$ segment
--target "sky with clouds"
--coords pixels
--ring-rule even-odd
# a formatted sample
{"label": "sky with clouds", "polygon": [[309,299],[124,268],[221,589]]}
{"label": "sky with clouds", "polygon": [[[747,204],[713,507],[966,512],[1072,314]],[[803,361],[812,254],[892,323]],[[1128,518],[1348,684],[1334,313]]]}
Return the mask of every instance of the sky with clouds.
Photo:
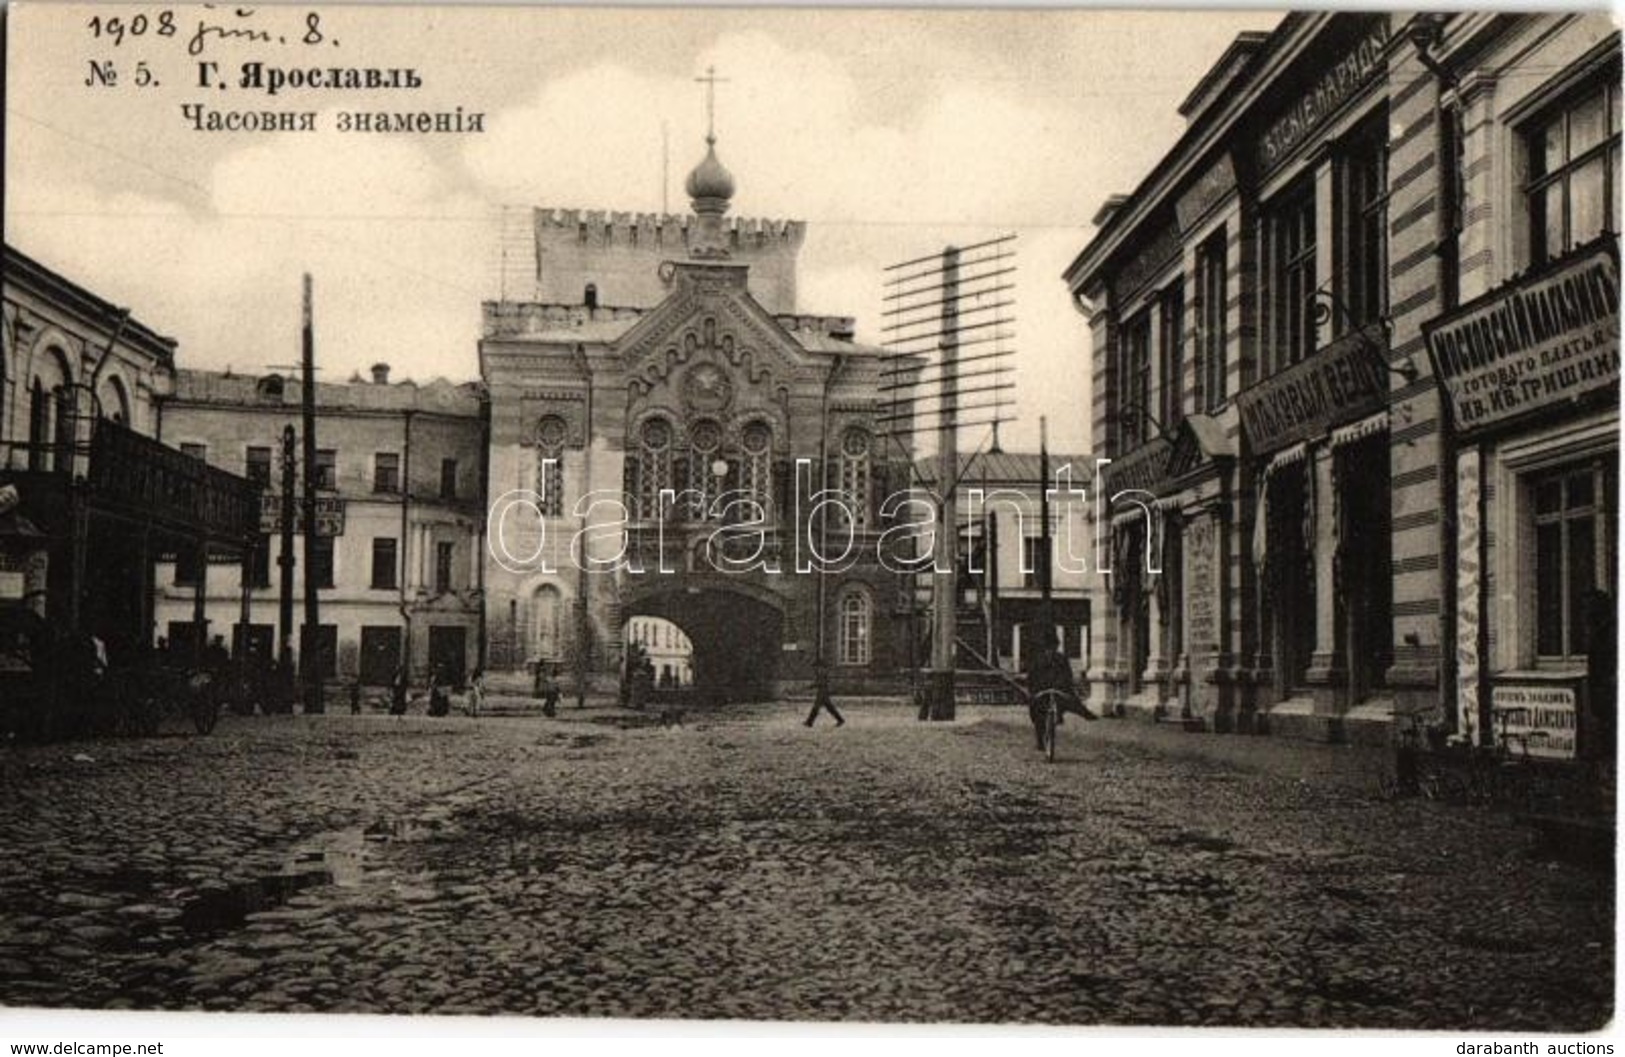
{"label": "sky with clouds", "polygon": [[[879,341],[885,265],[1010,231],[1018,235],[1016,420],[1004,432],[1006,448],[1037,448],[1039,415],[1048,415],[1052,449],[1078,451],[1088,445],[1088,333],[1059,276],[1091,236],[1090,219],[1108,194],[1132,189],[1182,130],[1176,107],[1238,31],[1273,27],[1280,13],[1011,10],[622,9],[441,6],[96,7],[21,1],[9,7],[5,184],[6,241],[179,340],[182,365],[256,372],[297,361],[300,273],[315,276],[318,354],[324,378],[344,378],[382,359],[416,380],[475,378],[481,302],[498,294],[500,212],[505,205],[657,212],[662,208],[663,142],[669,144],[668,206],[686,211],[681,181],[703,154],[705,91],[694,77],[716,66],[718,154],[736,178],[735,215],[807,220],[800,275],[801,311],[858,317],[859,339]],[[240,88],[199,88],[198,61],[216,61],[232,83],[241,63],[415,67],[424,85],[415,91],[286,90],[274,97]],[[463,135],[339,133],[338,111],[456,110],[486,114],[483,133]],[[198,103],[217,109],[318,111],[317,133],[198,132],[181,107]],[[175,34],[109,37],[105,19],[173,10]],[[197,56],[188,47],[200,22],[271,35],[269,40],[210,38]],[[91,61],[114,63],[119,83],[87,85]],[[303,44],[312,11],[319,16],[320,43]],[[140,63],[157,83],[138,85]]]}

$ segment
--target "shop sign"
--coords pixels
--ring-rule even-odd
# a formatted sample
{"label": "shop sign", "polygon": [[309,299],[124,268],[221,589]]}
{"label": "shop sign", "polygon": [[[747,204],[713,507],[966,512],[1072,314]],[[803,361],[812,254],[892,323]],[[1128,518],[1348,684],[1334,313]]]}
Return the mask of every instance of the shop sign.
{"label": "shop sign", "polygon": [[1230,153],[1223,153],[1180,197],[1175,204],[1179,228],[1188,232],[1218,202],[1233,191],[1238,184]]}
{"label": "shop sign", "polygon": [[1237,405],[1253,454],[1266,454],[1295,443],[1322,435],[1332,427],[1372,414],[1386,405],[1388,379],[1380,351],[1372,346],[1369,333],[1357,331],[1333,342],[1314,355],[1237,394]]}
{"label": "shop sign", "polygon": [[1526,742],[1529,756],[1570,760],[1576,756],[1576,693],[1572,687],[1517,685],[1497,685],[1492,690],[1492,710],[1496,716],[1495,735],[1498,741],[1502,738],[1504,714],[1504,731],[1515,742],[1510,748],[1513,753],[1519,752],[1519,742]]}
{"label": "shop sign", "polygon": [[1167,223],[1155,231],[1138,253],[1123,264],[1112,279],[1112,295],[1114,304],[1121,304],[1131,298],[1141,289],[1154,279],[1179,257],[1181,247],[1178,232],[1172,223]]}
{"label": "shop sign", "polygon": [[1201,516],[1190,522],[1184,531],[1186,624],[1190,646],[1193,651],[1218,648],[1219,640],[1219,608],[1222,602],[1219,575],[1219,557],[1215,519],[1211,516]]}
{"label": "shop sign", "polygon": [[1445,394],[1458,434],[1470,434],[1619,383],[1620,369],[1619,289],[1615,256],[1609,244],[1599,244],[1478,299],[1423,328],[1433,367]]}
{"label": "shop sign", "polygon": [[1025,698],[1021,691],[1010,685],[1002,685],[994,687],[961,688],[955,692],[960,703],[971,705],[1011,705],[1025,703]]}
{"label": "shop sign", "polygon": [[1388,34],[1387,17],[1375,21],[1369,34],[1319,79],[1311,90],[1299,98],[1265,130],[1258,143],[1258,155],[1263,170],[1272,168],[1297,146],[1306,140],[1324,120],[1368,84],[1383,67]]}
{"label": "shop sign", "polygon": [[[344,535],[345,519],[345,499],[330,497],[316,497],[316,537],[335,537]],[[282,531],[281,500],[280,496],[268,493],[262,499],[260,507],[260,533],[268,535],[276,535]],[[294,533],[301,536],[304,532],[303,500],[295,498]]]}
{"label": "shop sign", "polygon": [[1172,445],[1165,437],[1155,437],[1120,458],[1103,461],[1101,476],[1107,499],[1129,490],[1137,490],[1155,494],[1165,486],[1168,459]]}

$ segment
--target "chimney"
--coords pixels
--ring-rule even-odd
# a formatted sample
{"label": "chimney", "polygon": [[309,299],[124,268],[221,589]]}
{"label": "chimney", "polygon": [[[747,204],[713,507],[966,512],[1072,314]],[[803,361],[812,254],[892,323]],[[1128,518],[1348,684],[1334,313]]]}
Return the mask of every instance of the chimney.
{"label": "chimney", "polygon": [[371,370],[373,384],[378,385],[387,385],[389,380],[389,374],[390,368],[387,363],[381,362],[372,365]]}

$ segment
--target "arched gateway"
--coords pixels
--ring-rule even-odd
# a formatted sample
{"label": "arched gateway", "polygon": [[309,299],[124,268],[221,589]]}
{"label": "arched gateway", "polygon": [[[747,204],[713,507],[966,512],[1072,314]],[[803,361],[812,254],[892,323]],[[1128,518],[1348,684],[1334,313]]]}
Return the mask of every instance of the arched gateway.
{"label": "arched gateway", "polygon": [[782,600],[771,592],[718,580],[683,577],[682,581],[661,579],[633,591],[622,609],[626,619],[642,616],[660,617],[679,627],[692,643],[692,687],[701,699],[715,701],[769,700],[776,692],[785,621]]}
{"label": "arched gateway", "polygon": [[[486,302],[479,361],[490,400],[491,538],[485,561],[486,665],[493,673],[524,672],[536,647],[538,598],[557,599],[558,644],[550,651],[607,687],[619,676],[627,620],[641,614],[672,620],[693,640],[695,687],[735,699],[767,696],[787,684],[810,683],[821,641],[837,688],[894,689],[906,657],[906,622],[894,617],[905,586],[877,562],[881,502],[889,487],[906,487],[910,451],[884,437],[883,350],[854,343],[851,318],[802,316],[795,311],[796,259],[805,232],[801,223],[726,219],[735,183],[715,155],[714,140],[688,182],[693,216],[656,216],[536,210],[525,235],[534,252],[535,299]],[[814,528],[801,514],[821,486],[840,492],[851,515],[822,525],[837,538],[823,553],[840,553],[849,532],[856,562],[823,578],[794,568]],[[719,572],[712,553],[757,555],[753,572]],[[717,533],[736,537],[715,551]]]}

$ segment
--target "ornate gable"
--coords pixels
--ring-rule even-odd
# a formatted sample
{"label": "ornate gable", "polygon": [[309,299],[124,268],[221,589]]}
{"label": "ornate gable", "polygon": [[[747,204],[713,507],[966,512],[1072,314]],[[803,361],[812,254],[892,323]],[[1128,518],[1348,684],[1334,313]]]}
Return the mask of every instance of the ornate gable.
{"label": "ornate gable", "polygon": [[[641,320],[619,343],[629,389],[643,397],[659,386],[676,382],[686,402],[715,402],[727,394],[718,391],[737,382],[773,394],[787,389],[808,361],[796,342],[745,291],[745,269],[736,266],[673,265],[674,290],[669,298]],[[702,371],[687,369],[702,362],[715,365],[716,369]]]}

